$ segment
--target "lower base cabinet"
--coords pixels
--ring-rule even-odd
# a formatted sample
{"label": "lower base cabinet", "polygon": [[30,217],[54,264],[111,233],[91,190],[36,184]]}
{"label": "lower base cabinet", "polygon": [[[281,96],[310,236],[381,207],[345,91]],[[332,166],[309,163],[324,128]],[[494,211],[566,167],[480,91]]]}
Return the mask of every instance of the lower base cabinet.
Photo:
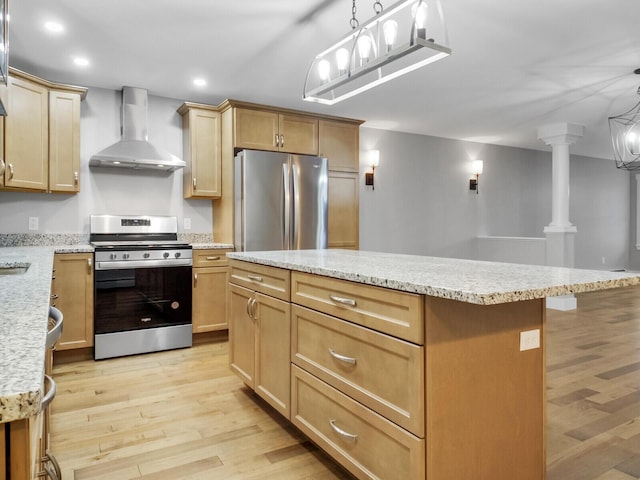
{"label": "lower base cabinet", "polygon": [[206,249],[208,250],[193,250],[192,289],[192,326],[194,334],[213,331],[224,330],[228,328],[227,317],[228,299],[227,294],[229,269],[226,254],[229,250]]}
{"label": "lower base cabinet", "polygon": [[[290,419],[290,353],[291,312],[290,303],[231,283],[229,293],[230,297],[229,304],[230,309],[229,320],[230,367],[248,386],[286,418]],[[264,280],[264,276],[254,275],[256,277]],[[255,288],[261,288],[259,283]]]}
{"label": "lower base cabinet", "polygon": [[[545,386],[544,351],[545,301],[539,299],[492,305],[480,305],[416,294],[239,261],[231,259],[230,358],[232,370],[329,455],[359,479],[406,480],[490,479],[495,480],[543,480],[545,476]],[[541,348],[520,351],[520,332],[537,329],[541,331]],[[290,410],[285,407],[290,397]]]}
{"label": "lower base cabinet", "polygon": [[425,440],[411,434],[303,370],[292,365],[292,422],[313,441],[357,477],[362,478],[387,479],[424,479]]}

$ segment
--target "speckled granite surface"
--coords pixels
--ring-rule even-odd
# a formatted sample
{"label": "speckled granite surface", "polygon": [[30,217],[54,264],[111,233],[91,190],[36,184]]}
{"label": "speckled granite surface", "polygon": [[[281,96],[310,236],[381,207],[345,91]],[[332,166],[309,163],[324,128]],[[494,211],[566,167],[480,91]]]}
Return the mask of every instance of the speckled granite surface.
{"label": "speckled granite surface", "polygon": [[238,252],[227,254],[229,258],[353,281],[361,283],[477,304],[488,305],[614,288],[640,284],[640,275],[636,274],[490,262],[346,250],[304,250],[300,251]]}
{"label": "speckled granite surface", "polygon": [[230,244],[216,243],[210,243],[205,242],[201,243],[192,243],[192,247],[194,250],[217,249],[233,249],[234,245]]}
{"label": "speckled granite surface", "polygon": [[30,265],[25,274],[9,275],[0,275],[0,423],[28,417],[38,413],[42,394],[48,311],[53,263],[55,249],[51,247],[14,247],[0,249],[0,267],[12,267],[18,265]]}

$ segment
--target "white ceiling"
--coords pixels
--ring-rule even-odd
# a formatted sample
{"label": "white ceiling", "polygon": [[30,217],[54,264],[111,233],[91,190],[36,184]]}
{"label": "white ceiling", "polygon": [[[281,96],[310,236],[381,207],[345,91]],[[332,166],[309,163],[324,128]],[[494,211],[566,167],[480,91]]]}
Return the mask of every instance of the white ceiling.
{"label": "white ceiling", "polygon": [[[350,30],[351,0],[54,0],[10,0],[10,65],[53,81],[120,90],[125,85],[146,88],[150,94],[212,104],[230,98],[360,119],[372,127],[543,150],[549,148],[536,138],[537,126],[566,121],[586,125],[586,136],[570,149],[573,153],[612,159],[607,117],[630,109],[640,99],[635,94],[640,78],[632,72],[640,66],[640,0],[442,0],[452,52],[450,57],[331,107],[304,102],[301,98],[306,73],[313,56]],[[362,23],[373,15],[372,0],[357,0],[358,17]],[[55,20],[65,25],[65,33],[53,37],[42,28],[46,20]],[[78,54],[90,58],[90,67],[76,68],[71,59]],[[191,85],[194,76],[206,77],[208,85],[202,90]]]}

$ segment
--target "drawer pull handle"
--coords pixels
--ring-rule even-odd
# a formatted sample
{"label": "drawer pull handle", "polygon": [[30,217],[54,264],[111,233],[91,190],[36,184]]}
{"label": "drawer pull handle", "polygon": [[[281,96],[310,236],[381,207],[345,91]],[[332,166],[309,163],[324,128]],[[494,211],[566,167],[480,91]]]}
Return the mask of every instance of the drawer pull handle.
{"label": "drawer pull handle", "polygon": [[356,300],[342,297],[334,295],[330,295],[329,297],[333,302],[352,307],[356,307]]}
{"label": "drawer pull handle", "polygon": [[57,390],[56,382],[48,375],[44,375],[45,380],[49,384],[49,388],[47,392],[44,396],[41,401],[41,411],[44,411],[50,404],[53,400],[56,394]]}
{"label": "drawer pull handle", "polygon": [[336,420],[332,418],[329,422],[329,423],[331,427],[335,432],[343,437],[348,440],[353,442],[357,441],[358,437],[359,436],[355,434],[351,434],[343,430],[336,425]]}
{"label": "drawer pull handle", "polygon": [[196,273],[198,272],[194,273],[194,285],[193,283],[194,288],[197,288],[198,277],[198,273]]}
{"label": "drawer pull handle", "polygon": [[220,256],[207,256],[206,259],[208,261],[215,261],[220,260]]}
{"label": "drawer pull handle", "polygon": [[346,363],[350,365],[354,365],[356,364],[356,360],[355,358],[342,355],[334,351],[333,349],[329,348],[328,350],[331,356],[336,359],[342,362]]}
{"label": "drawer pull handle", "polygon": [[263,277],[255,275],[249,274],[248,273],[248,278],[253,281],[259,282],[263,282],[264,281]]}

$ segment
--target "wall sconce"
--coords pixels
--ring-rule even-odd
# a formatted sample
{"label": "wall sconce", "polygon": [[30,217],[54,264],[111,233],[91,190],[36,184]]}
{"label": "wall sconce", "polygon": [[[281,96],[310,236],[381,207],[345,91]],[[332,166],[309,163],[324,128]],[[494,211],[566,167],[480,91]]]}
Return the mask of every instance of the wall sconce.
{"label": "wall sconce", "polygon": [[374,181],[374,175],[375,169],[379,164],[379,160],[380,154],[379,150],[369,150],[368,155],[369,164],[371,167],[371,172],[365,172],[365,186],[372,186],[372,189],[375,190]]}
{"label": "wall sconce", "polygon": [[474,190],[478,195],[479,189],[479,175],[483,173],[483,160],[475,160],[472,164],[472,172],[476,178],[471,178],[469,182],[469,186],[470,190]]}

